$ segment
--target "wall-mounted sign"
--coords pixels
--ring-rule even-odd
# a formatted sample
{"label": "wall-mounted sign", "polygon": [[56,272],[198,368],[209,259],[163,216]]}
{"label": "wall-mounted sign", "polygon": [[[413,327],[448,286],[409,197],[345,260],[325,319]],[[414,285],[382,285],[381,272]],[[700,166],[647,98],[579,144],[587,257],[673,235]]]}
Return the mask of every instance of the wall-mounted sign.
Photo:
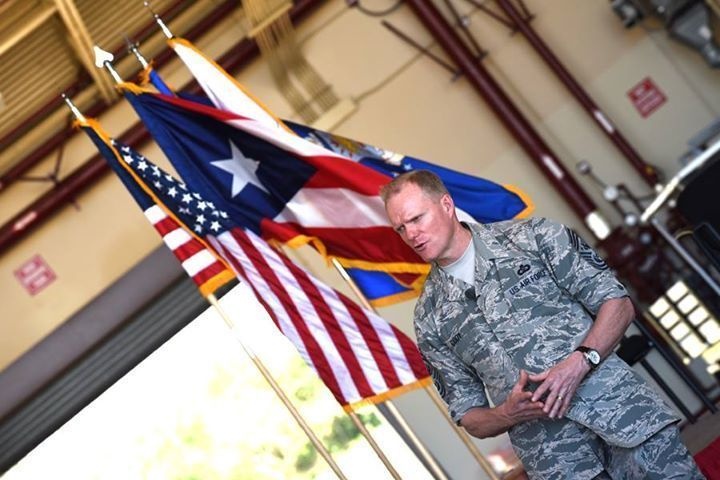
{"label": "wall-mounted sign", "polygon": [[653,81],[649,76],[645,78],[626,93],[639,113],[643,118],[647,117],[659,108],[663,104],[668,100],[665,95]]}
{"label": "wall-mounted sign", "polygon": [[13,272],[15,276],[21,284],[31,295],[35,295],[51,283],[56,279],[56,275],[40,255],[36,255],[29,260]]}

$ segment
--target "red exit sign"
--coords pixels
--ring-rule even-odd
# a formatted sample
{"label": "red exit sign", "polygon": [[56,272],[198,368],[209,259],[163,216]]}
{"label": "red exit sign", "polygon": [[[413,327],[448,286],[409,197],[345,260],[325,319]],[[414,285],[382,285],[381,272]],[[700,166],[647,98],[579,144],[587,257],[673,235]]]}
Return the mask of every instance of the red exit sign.
{"label": "red exit sign", "polygon": [[40,255],[36,255],[29,260],[13,272],[15,276],[23,287],[32,295],[36,295],[56,279],[56,275]]}
{"label": "red exit sign", "polygon": [[629,90],[627,94],[636,109],[643,118],[647,117],[659,108],[663,104],[668,100],[665,95],[653,81],[650,77],[646,78]]}

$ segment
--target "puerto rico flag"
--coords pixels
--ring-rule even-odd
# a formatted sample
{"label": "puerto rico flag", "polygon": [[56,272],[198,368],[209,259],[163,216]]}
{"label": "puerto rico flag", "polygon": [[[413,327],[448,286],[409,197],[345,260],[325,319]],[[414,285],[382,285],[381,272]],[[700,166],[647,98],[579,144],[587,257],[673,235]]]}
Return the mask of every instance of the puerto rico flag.
{"label": "puerto rico flag", "polygon": [[180,98],[140,91],[138,87],[125,84],[127,97],[160,147],[188,185],[209,200],[227,206],[228,214],[249,230],[267,240],[297,246],[309,243],[325,256],[335,258],[344,266],[415,276],[426,273],[429,268],[392,230],[378,194],[379,188],[389,180],[387,176],[301,138],[294,134],[239,115]]}
{"label": "puerto rico flag", "polygon": [[[440,176],[458,205],[458,214],[463,220],[477,221],[485,223],[527,216],[532,209],[531,201],[520,191],[509,185],[499,185],[493,182],[449,169],[415,158],[401,155],[350,139],[278,118],[236,80],[190,42],[179,38],[168,40],[169,46],[174,50],[202,87],[207,97],[193,99],[201,103],[212,104],[217,108],[252,118],[269,127],[288,130],[339,155],[367,166],[387,176],[387,181],[397,174],[415,169],[429,169]],[[384,306],[417,296],[424,280],[424,275],[393,274],[383,271],[354,268],[346,268],[347,272],[373,306]],[[163,84],[155,86],[162,92]]]}

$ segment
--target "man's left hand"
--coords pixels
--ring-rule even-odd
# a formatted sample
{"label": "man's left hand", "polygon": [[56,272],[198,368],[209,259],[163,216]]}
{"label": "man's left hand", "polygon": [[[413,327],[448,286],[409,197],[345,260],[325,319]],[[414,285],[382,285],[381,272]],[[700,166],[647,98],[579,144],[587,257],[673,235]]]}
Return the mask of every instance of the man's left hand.
{"label": "man's left hand", "polygon": [[569,356],[545,372],[528,376],[531,381],[541,383],[532,396],[532,402],[537,401],[547,394],[544,409],[549,418],[563,418],[580,383],[590,370],[589,366],[582,353],[574,352]]}

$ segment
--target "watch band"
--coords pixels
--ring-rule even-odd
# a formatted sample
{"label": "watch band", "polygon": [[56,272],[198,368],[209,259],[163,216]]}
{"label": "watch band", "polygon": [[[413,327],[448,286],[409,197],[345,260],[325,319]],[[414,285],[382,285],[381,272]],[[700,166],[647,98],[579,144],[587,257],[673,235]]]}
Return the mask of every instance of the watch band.
{"label": "watch band", "polygon": [[593,371],[599,364],[601,360],[600,354],[597,350],[581,345],[574,350],[581,352],[585,358],[586,361]]}

